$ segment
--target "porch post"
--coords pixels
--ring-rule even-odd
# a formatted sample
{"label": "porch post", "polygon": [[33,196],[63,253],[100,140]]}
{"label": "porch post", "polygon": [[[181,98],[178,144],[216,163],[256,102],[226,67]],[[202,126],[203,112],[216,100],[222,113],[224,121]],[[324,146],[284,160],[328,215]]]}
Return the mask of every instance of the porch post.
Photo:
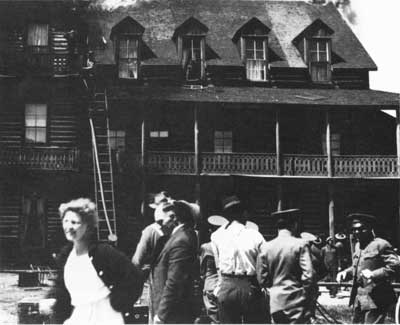
{"label": "porch post", "polygon": [[144,217],[146,217],[148,209],[147,207],[148,205],[146,201],[147,187],[147,167],[148,163],[147,150],[147,140],[148,142],[147,135],[147,118],[145,110],[143,105],[142,109],[142,113],[141,134],[141,156],[142,178],[142,186],[141,190],[143,206],[142,207],[143,211],[142,212]]}
{"label": "porch post", "polygon": [[[334,239],[335,232],[334,203],[334,185],[331,179],[328,179],[328,187],[329,205],[328,209],[329,219],[329,235]],[[331,135],[330,114],[329,109],[326,113],[326,144],[327,158],[327,162],[328,178],[331,178],[333,175],[332,162],[331,139]]]}
{"label": "porch post", "polygon": [[195,197],[196,203],[200,205],[200,182],[201,166],[199,146],[199,109],[198,104],[195,104],[194,107],[194,164],[195,180],[196,178],[195,185]]}
{"label": "porch post", "polygon": [[[278,107],[275,112],[275,129],[276,151],[276,172],[277,176],[281,176],[283,174],[282,169],[282,164],[280,136],[280,110]],[[277,211],[281,211],[283,207],[283,187],[282,180],[278,178],[277,185]]]}
{"label": "porch post", "polygon": [[[400,105],[399,105],[396,110],[396,136],[397,156],[397,174],[400,178]],[[398,239],[400,235],[400,181],[398,181],[399,183],[398,196],[398,202],[397,231],[397,237]],[[399,239],[398,240],[397,244],[399,244]]]}
{"label": "porch post", "polygon": [[282,175],[282,171],[281,164],[282,160],[281,153],[280,132],[280,109],[276,109],[275,113],[276,117],[275,124],[275,128],[276,148],[276,172],[278,176]]}

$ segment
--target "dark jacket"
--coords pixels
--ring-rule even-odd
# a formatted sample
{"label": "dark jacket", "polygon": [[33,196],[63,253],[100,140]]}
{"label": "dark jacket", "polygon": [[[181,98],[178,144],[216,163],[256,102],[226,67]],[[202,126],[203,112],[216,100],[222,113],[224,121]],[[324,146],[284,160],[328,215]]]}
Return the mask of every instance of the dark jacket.
{"label": "dark jacket", "polygon": [[[391,279],[399,269],[400,265],[399,257],[395,253],[391,245],[386,240],[379,238],[374,238],[364,249],[360,249],[358,242],[356,245],[353,257],[353,266],[345,270],[349,274],[353,276],[353,284],[350,297],[349,305],[360,305],[361,310],[368,310],[387,307],[396,301],[395,294],[390,283]],[[372,271],[372,282],[367,283],[361,275],[361,271],[368,269]]]}
{"label": "dark jacket", "polygon": [[[112,307],[117,311],[121,312],[125,320],[128,320],[134,304],[141,294],[143,287],[143,281],[141,273],[130,261],[124,254],[111,246],[107,244],[102,244],[94,243],[89,246],[89,256],[97,273],[104,283],[110,290],[110,302]],[[56,298],[56,303],[54,309],[54,323],[62,323],[69,318],[72,312],[71,298],[64,281],[64,268],[69,255],[73,247],[72,243],[62,248],[56,259],[58,274],[54,288],[49,292],[49,297]]]}
{"label": "dark jacket", "polygon": [[270,288],[270,307],[271,313],[303,306],[308,306],[308,298],[310,298],[310,287],[315,283],[315,274],[312,265],[311,257],[308,245],[304,240],[293,236],[287,230],[281,230],[276,238],[264,244],[262,248],[262,251],[257,260],[257,277],[261,286]]}
{"label": "dark jacket", "polygon": [[184,226],[171,235],[157,259],[152,272],[153,289],[151,298],[155,314],[165,323],[189,323],[193,322],[195,311],[194,295],[193,294],[194,280],[198,268],[197,255],[197,239],[195,231],[190,226]]}

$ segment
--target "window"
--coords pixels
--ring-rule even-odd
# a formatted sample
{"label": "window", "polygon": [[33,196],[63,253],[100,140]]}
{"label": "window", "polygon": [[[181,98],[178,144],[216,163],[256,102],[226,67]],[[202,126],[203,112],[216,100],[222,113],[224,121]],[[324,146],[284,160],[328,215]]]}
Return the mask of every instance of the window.
{"label": "window", "polygon": [[313,38],[309,40],[309,65],[311,77],[312,81],[317,82],[326,82],[330,81],[331,77],[330,64],[331,60],[330,49],[330,43],[328,39],[320,38]]}
{"label": "window", "polygon": [[126,145],[125,144],[125,138],[126,132],[123,130],[110,130],[109,133],[109,138],[110,148],[113,150],[125,150]]}
{"label": "window", "polygon": [[[341,139],[341,135],[338,133],[332,133],[331,136],[331,152],[333,156],[336,156],[340,155]],[[323,154],[326,155],[327,155],[326,141],[326,134],[323,134],[322,137],[322,146]]]}
{"label": "window", "polygon": [[47,104],[26,104],[25,109],[25,139],[27,143],[46,143],[47,133]]}
{"label": "window", "polygon": [[165,131],[153,130],[154,131],[150,131],[150,138],[168,138],[169,134],[169,131]]}
{"label": "window", "polygon": [[232,131],[215,131],[214,136],[214,151],[217,153],[231,153],[232,151]]}
{"label": "window", "polygon": [[139,54],[138,56],[139,48],[139,42],[138,38],[132,37],[121,37],[119,40],[118,50],[119,78],[128,79],[138,79],[139,61]]}
{"label": "window", "polygon": [[244,39],[245,43],[245,48],[246,70],[246,76],[248,80],[255,81],[267,81],[267,67],[266,38],[253,38],[247,37]]}
{"label": "window", "polygon": [[30,24],[28,27],[27,43],[28,47],[31,47],[32,51],[38,53],[44,51],[42,50],[47,50],[47,48],[49,44],[49,29],[47,24]]}
{"label": "window", "polygon": [[183,60],[182,64],[184,69],[186,80],[190,81],[191,80],[198,80],[202,78],[202,58],[205,56],[202,52],[202,41],[203,41],[201,37],[194,37],[188,38],[184,37],[183,40],[183,56],[182,60]]}

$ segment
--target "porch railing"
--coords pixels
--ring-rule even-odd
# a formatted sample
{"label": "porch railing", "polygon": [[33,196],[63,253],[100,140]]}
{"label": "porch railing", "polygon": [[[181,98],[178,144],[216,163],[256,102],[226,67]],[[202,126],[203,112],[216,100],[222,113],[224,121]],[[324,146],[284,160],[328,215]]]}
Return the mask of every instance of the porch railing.
{"label": "porch railing", "polygon": [[77,148],[43,147],[33,147],[31,148],[0,148],[0,166],[7,167],[21,167],[29,169],[67,171],[74,171],[78,170],[79,164],[79,151]]}
{"label": "porch railing", "polygon": [[[200,172],[204,174],[216,175],[220,174],[243,175],[277,175],[276,156],[272,153],[216,153],[207,152],[201,153]],[[397,156],[355,155],[348,155],[344,156],[333,156],[332,161],[333,177],[353,177],[357,178],[372,177],[397,177]],[[162,152],[150,151],[148,154],[148,162],[149,172],[159,174],[195,174],[194,163],[195,156],[193,152]],[[284,154],[282,157],[282,176],[315,177],[328,177],[327,156],[322,155]],[[140,159],[140,153],[134,157],[138,166]]]}
{"label": "porch railing", "polygon": [[283,169],[284,175],[309,176],[325,176],[328,174],[327,165],[327,157],[319,155],[283,155]]}
{"label": "porch railing", "polygon": [[335,176],[362,177],[393,177],[397,176],[397,156],[369,156],[365,155],[359,156],[333,156],[333,167]]}
{"label": "porch railing", "polygon": [[276,156],[273,154],[245,153],[202,153],[201,157],[202,159],[202,172],[206,173],[229,174],[251,174],[274,175],[276,172]]}

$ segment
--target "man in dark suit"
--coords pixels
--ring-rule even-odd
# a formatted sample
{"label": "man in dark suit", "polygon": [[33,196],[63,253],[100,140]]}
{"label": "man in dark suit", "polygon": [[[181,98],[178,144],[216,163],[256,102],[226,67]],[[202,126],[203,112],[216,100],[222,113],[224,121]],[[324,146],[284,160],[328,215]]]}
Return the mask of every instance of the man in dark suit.
{"label": "man in dark suit", "polygon": [[275,219],[278,230],[278,236],[264,245],[261,253],[257,261],[257,276],[260,283],[263,287],[269,288],[270,298],[270,309],[272,318],[275,323],[285,324],[294,323],[307,323],[311,317],[310,308],[311,292],[310,290],[314,285],[315,274],[313,268],[309,248],[306,241],[298,237],[300,228],[299,209],[290,209],[292,210],[279,211],[272,213],[272,217]]}
{"label": "man in dark suit", "polygon": [[194,286],[193,281],[198,271],[197,250],[197,237],[193,227],[194,223],[193,212],[190,205],[184,201],[176,201],[164,205],[163,212],[166,214],[163,220],[164,224],[164,228],[172,230],[170,237],[155,262],[152,272],[153,283],[152,302],[155,314],[154,321],[155,324],[168,323],[192,323],[195,317],[195,311],[193,291]]}
{"label": "man in dark suit", "polygon": [[348,219],[351,224],[352,233],[357,241],[353,258],[353,265],[338,274],[337,279],[338,282],[345,280],[349,277],[353,277],[353,284],[350,296],[349,305],[354,305],[354,314],[353,323],[383,323],[389,306],[396,301],[396,296],[390,284],[391,278],[399,271],[400,263],[399,258],[394,251],[391,245],[385,240],[374,236],[373,227],[376,221],[376,217],[370,215],[358,213],[348,215]]}

